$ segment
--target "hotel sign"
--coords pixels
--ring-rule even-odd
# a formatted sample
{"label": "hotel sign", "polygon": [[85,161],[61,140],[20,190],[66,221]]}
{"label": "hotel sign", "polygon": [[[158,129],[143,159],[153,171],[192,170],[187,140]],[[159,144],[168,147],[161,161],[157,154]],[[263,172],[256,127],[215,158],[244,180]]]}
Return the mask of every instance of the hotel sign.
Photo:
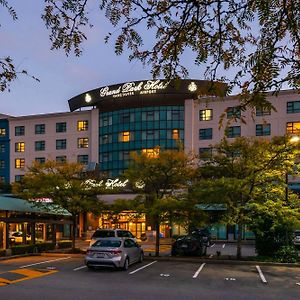
{"label": "hotel sign", "polygon": [[170,82],[166,82],[161,80],[147,80],[149,81],[134,82],[130,82],[120,85],[113,89],[109,86],[104,87],[100,89],[99,94],[101,98],[109,96],[111,96],[115,98],[138,95],[153,94],[157,93],[157,91],[164,90],[166,89]]}

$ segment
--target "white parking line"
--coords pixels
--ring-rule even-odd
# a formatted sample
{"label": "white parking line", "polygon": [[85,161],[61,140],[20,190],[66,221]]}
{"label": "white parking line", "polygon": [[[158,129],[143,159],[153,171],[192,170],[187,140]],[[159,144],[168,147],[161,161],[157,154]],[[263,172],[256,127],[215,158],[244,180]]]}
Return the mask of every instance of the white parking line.
{"label": "white parking line", "polygon": [[63,257],[65,258],[60,258],[46,261],[35,263],[21,266],[18,268],[24,268],[36,265],[48,263],[62,260],[70,259],[72,257]]}
{"label": "white parking line", "polygon": [[86,265],[79,267],[78,267],[72,270],[74,271],[81,270],[79,269],[87,268],[87,266]]}
{"label": "white parking line", "polygon": [[211,248],[215,246],[215,243],[210,246]]}
{"label": "white parking line", "polygon": [[257,265],[256,264],[256,268],[263,283],[267,283],[267,281],[264,276],[259,266]]}
{"label": "white parking line", "polygon": [[223,244],[222,247],[224,249],[226,245],[227,244]]}
{"label": "white parking line", "polygon": [[202,270],[205,265],[205,263],[202,263],[202,264],[199,268],[195,273],[193,276],[193,278],[197,278],[197,277]]}
{"label": "white parking line", "polygon": [[144,266],[133,271],[129,273],[130,275],[135,273],[153,264],[157,262],[158,261],[154,261]]}

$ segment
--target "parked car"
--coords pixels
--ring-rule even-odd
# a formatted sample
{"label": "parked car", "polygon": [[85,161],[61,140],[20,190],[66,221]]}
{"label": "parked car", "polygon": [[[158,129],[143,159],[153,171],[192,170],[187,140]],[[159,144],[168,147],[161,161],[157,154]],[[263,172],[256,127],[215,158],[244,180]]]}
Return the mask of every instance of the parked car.
{"label": "parked car", "polygon": [[92,246],[87,249],[87,253],[85,257],[85,263],[87,267],[91,269],[98,267],[107,267],[122,268],[123,270],[127,270],[129,266],[134,263],[143,261],[144,255],[142,248],[133,239],[129,238],[108,237],[106,238],[101,238],[95,242]]}
{"label": "parked car", "polygon": [[[10,232],[9,235],[10,241],[13,243],[17,243],[19,244],[23,242],[23,232],[21,231],[12,231],[14,232]],[[32,241],[31,240],[31,236],[28,234],[26,234],[26,242]]]}
{"label": "parked car", "polygon": [[209,229],[207,228],[201,228],[193,230],[191,234],[196,237],[201,239],[204,246],[209,247],[211,243],[211,233]]}
{"label": "parked car", "polygon": [[200,256],[205,254],[205,248],[206,248],[203,244],[202,239],[194,235],[187,235],[183,236],[180,236],[173,242],[171,252],[172,256],[181,255],[193,255]]}
{"label": "parked car", "polygon": [[294,233],[294,237],[293,242],[295,246],[300,246],[300,230],[296,230]]}
{"label": "parked car", "polygon": [[136,242],[135,236],[129,231],[128,230],[118,229],[97,229],[93,234],[91,238],[90,245],[91,246],[98,240],[101,238],[120,237],[125,238],[132,238]]}

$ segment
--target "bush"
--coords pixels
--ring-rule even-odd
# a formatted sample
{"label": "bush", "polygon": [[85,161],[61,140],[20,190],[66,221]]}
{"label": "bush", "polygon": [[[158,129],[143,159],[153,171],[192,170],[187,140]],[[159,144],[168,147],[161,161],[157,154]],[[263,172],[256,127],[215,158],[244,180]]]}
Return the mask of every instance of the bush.
{"label": "bush", "polygon": [[0,249],[0,257],[2,257],[6,255],[6,250],[4,249]]}
{"label": "bush", "polygon": [[28,253],[32,253],[34,252],[34,248],[37,246],[34,245],[19,245],[11,247],[11,251],[12,255],[19,255]]}
{"label": "bush", "polygon": [[38,252],[48,251],[50,250],[54,250],[55,248],[55,243],[53,243],[49,242],[51,243],[42,243],[36,244],[36,246],[38,250]]}
{"label": "bush", "polygon": [[59,241],[58,244],[58,248],[61,249],[71,248],[72,246],[72,241]]}
{"label": "bush", "polygon": [[294,263],[298,261],[298,254],[297,249],[293,246],[281,246],[277,252],[275,253],[275,257],[276,261],[286,263]]}

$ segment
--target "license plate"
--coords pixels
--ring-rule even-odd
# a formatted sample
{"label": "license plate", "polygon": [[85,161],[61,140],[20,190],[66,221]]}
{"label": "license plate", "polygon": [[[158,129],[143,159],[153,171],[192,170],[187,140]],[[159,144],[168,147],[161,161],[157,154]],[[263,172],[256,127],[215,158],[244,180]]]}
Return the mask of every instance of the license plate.
{"label": "license plate", "polygon": [[96,253],[95,252],[94,257],[99,258],[104,258],[106,256],[105,253]]}
{"label": "license plate", "polygon": [[181,247],[183,248],[187,248],[189,246],[186,244],[182,244]]}

